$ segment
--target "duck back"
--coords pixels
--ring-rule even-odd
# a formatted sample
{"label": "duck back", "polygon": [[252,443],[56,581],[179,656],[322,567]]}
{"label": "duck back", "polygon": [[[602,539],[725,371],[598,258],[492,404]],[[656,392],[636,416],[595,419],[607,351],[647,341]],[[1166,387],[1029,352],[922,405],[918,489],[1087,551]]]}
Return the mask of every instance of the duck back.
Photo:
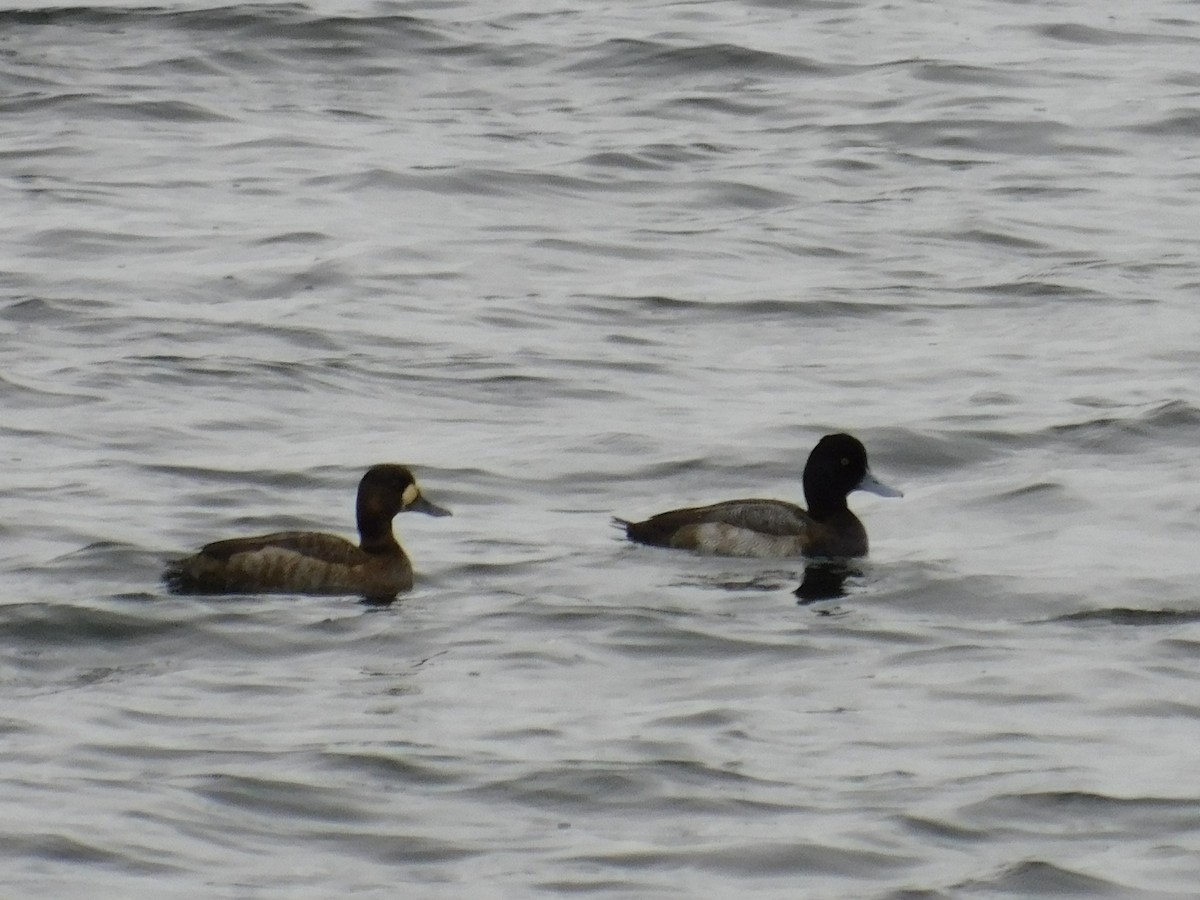
{"label": "duck back", "polygon": [[803,553],[807,533],[813,522],[801,507],[784,501],[765,499],[748,499],[722,502],[707,506],[678,509],[658,514],[638,523],[616,519],[630,540],[640,543],[717,555],[763,557],[784,557]]}
{"label": "duck back", "polygon": [[219,541],[205,546],[199,552],[176,563],[167,573],[167,580],[172,589],[184,593],[269,592],[323,594],[359,593],[369,596],[390,596],[411,589],[413,581],[411,565],[400,547],[394,543],[386,552],[370,553],[336,535],[304,532],[280,532],[263,536]]}

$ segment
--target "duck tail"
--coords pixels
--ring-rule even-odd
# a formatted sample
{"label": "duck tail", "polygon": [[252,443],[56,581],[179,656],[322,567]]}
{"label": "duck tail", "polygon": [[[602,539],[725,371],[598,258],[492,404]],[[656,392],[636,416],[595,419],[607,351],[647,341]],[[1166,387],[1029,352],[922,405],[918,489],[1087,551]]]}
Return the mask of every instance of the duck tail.
{"label": "duck tail", "polygon": [[162,582],[172,594],[183,595],[213,593],[219,591],[219,587],[207,584],[192,571],[187,564],[192,557],[172,561],[166,567],[161,577]]}
{"label": "duck tail", "polygon": [[162,575],[162,582],[168,589],[172,593],[176,594],[187,593],[190,586],[186,575],[181,564],[182,561],[174,561],[168,565]]}

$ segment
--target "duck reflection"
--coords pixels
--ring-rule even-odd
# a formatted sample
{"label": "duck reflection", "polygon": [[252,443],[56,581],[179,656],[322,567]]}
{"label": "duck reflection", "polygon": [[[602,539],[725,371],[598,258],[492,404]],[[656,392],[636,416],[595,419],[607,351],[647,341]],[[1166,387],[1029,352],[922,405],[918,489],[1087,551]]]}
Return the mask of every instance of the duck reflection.
{"label": "duck reflection", "polygon": [[824,600],[846,597],[845,582],[850,576],[861,577],[862,571],[844,559],[824,559],[810,562],[806,566],[802,583],[793,593],[799,598],[797,603],[804,605]]}

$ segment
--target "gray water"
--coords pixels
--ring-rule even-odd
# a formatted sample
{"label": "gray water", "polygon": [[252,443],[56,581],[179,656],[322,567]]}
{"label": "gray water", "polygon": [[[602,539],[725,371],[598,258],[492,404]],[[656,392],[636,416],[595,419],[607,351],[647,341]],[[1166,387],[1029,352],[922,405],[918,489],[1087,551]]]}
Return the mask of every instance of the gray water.
{"label": "gray water", "polygon": [[[368,3],[363,2],[0,10],[0,444],[2,496],[0,891],[10,897],[625,897],[934,898],[1036,896],[1193,897],[1200,882],[1200,608],[1197,553],[1200,325],[1200,9],[1193,3],[982,2]],[[353,487],[370,463],[406,462],[453,519],[399,516],[396,529],[418,568],[417,589],[386,609],[343,597],[172,597],[158,582],[165,561],[216,538],[297,527],[353,534]],[[746,495],[801,499],[799,470],[819,435],[846,429],[865,441],[877,476],[906,490],[902,501],[854,495],[873,553],[829,599],[798,598],[805,562],[709,559],[624,544],[607,520]]]}

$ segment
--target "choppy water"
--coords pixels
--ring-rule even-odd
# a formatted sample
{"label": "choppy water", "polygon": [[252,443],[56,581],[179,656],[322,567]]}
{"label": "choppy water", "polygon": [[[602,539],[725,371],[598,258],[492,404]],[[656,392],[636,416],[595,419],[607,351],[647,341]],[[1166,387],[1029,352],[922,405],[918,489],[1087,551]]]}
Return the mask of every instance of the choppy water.
{"label": "choppy water", "polygon": [[[1200,607],[1197,553],[1200,325],[1200,11],[1165,0],[1100,11],[1093,3],[932,2],[463,3],[104,6],[0,10],[0,454],[3,458],[0,881],[5,896],[180,897],[791,897],[1194,896],[1200,877]],[[839,598],[799,603],[804,564],[704,559],[621,544],[607,518],[750,494],[799,499],[799,470],[816,437],[832,429],[862,436],[877,474],[907,491],[899,502],[855,496],[874,548]],[[408,462],[454,519],[399,518],[398,529],[420,572],[417,590],[386,610],[338,598],[174,598],[157,583],[164,561],[215,537],[294,527],[350,532],[354,484],[377,461]]]}

